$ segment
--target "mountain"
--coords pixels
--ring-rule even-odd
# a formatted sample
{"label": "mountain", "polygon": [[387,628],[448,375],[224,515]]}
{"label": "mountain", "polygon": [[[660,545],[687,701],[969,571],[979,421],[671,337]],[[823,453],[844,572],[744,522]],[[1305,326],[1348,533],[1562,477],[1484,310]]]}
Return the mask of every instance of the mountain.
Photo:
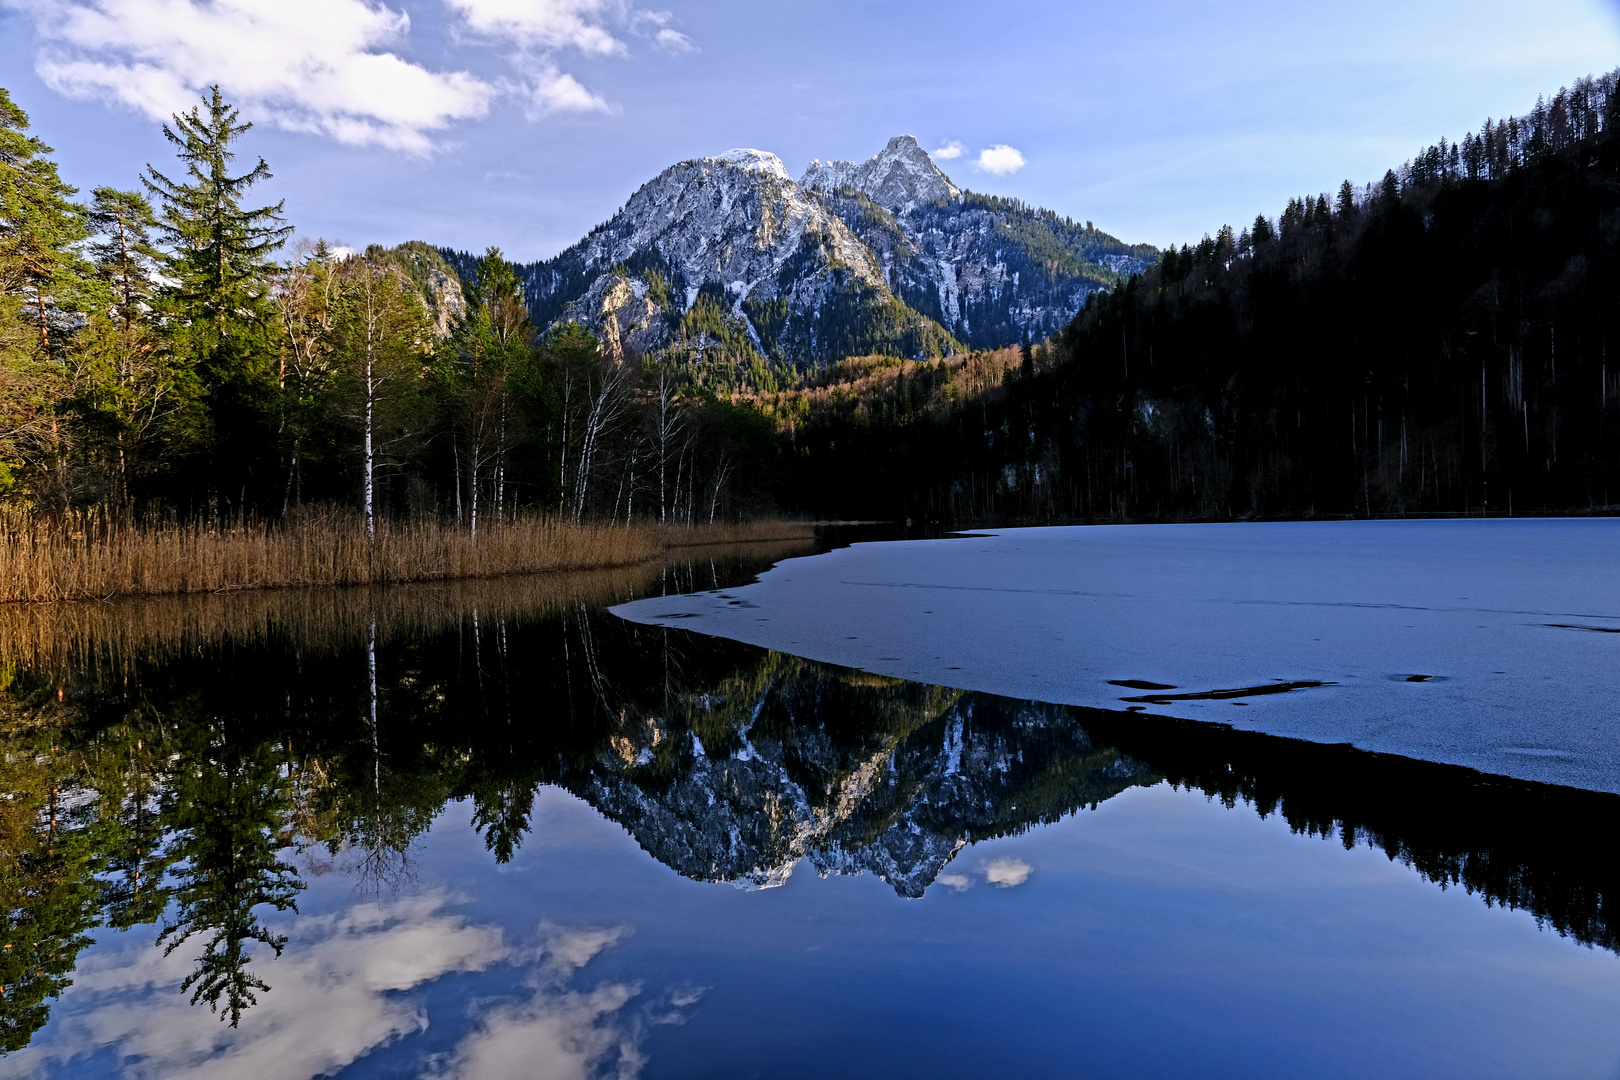
{"label": "mountain", "polygon": [[[801,367],[825,364],[851,354],[886,353],[919,357],[1046,336],[1071,320],[1090,294],[1151,263],[1157,253],[1021,203],[964,192],[939,170],[913,136],[898,136],[868,162],[814,162],[796,182],[776,155],[749,148],[675,164],[638,190],[615,216],[553,259],[519,267],[533,320],[542,328],[570,319],[592,326],[611,346],[643,353],[666,350],[702,358],[714,352],[748,353]],[[442,252],[465,275],[474,260],[463,252]]]}

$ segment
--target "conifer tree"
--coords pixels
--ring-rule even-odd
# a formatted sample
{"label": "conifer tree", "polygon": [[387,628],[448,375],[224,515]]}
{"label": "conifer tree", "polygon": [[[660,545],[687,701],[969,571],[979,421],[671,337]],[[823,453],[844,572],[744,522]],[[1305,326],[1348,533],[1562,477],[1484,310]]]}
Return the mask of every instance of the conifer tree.
{"label": "conifer tree", "polygon": [[71,200],[78,190],[62,181],[50,147],[37,137],[28,135],[29,118],[0,88],[0,288],[9,293],[21,292],[31,307],[41,351],[48,356],[52,348],[48,311],[51,306],[67,307],[83,276],[84,265],[74,246],[87,235],[85,209]]}
{"label": "conifer tree", "polygon": [[89,223],[97,240],[89,247],[97,278],[107,284],[113,294],[114,311],[126,332],[147,312],[155,293],[160,256],[151,236],[158,224],[148,200],[139,193],[101,186],[92,191],[93,201],[89,214]]}
{"label": "conifer tree", "polygon": [[184,180],[174,181],[148,164],[144,185],[163,204],[158,226],[173,249],[171,268],[180,277],[176,295],[193,321],[212,324],[213,332],[223,340],[238,332],[244,314],[259,315],[265,302],[265,283],[274,253],[282,247],[293,230],[282,219],[283,202],[249,210],[241,205],[249,189],[273,176],[262,156],[250,171],[232,177],[229,169],[237,154],[231,147],[254,125],[238,121],[239,111],[224,101],[216,84],[204,102],[208,115],[195,105],[189,113],[174,115],[174,127],[164,124],[163,131],[187,169]]}
{"label": "conifer tree", "polygon": [[[85,210],[71,199],[77,190],[62,181],[48,145],[27,133],[30,119],[0,88],[0,491],[10,490],[23,472],[33,471],[41,482],[40,494],[66,499],[64,429],[56,408],[64,393],[65,371],[59,361],[62,335],[52,330],[50,312],[78,309],[85,268],[75,246],[86,234]],[[21,331],[24,319],[30,327],[27,339]]]}
{"label": "conifer tree", "polygon": [[149,165],[143,183],[161,205],[157,226],[170,248],[168,270],[177,283],[164,299],[169,314],[181,325],[177,344],[197,370],[206,390],[216,441],[210,460],[209,496],[244,508],[257,496],[262,503],[270,501],[273,479],[281,474],[274,461],[276,420],[280,411],[270,285],[272,258],[293,232],[282,217],[283,203],[249,209],[243,205],[249,190],[272,175],[262,157],[252,169],[233,176],[234,146],[251,128],[214,86],[202,104],[162,128],[186,171],[180,179],[172,179]]}
{"label": "conifer tree", "polygon": [[132,480],[158,467],[163,458],[195,443],[201,426],[199,385],[195,371],[176,355],[170,337],[153,317],[161,255],[151,240],[157,221],[144,195],[103,186],[95,189],[89,217],[95,239],[88,249],[101,296],[77,342],[74,360],[80,376],[73,401],[88,449],[110,478],[109,492],[119,504],[130,501]]}

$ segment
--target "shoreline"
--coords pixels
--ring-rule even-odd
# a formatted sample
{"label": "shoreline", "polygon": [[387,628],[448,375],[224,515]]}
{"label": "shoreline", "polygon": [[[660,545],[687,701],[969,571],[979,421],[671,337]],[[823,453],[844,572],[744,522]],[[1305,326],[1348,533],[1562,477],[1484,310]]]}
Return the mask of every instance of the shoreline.
{"label": "shoreline", "polygon": [[57,519],[7,522],[0,529],[0,606],[77,603],[128,598],[497,579],[506,576],[629,568],[664,559],[681,550],[725,545],[814,540],[814,523],[783,520],[687,525],[573,523],[539,515],[481,524],[476,540],[467,530],[436,521],[378,521],[374,539],[368,542],[358,513],[322,508],[277,525],[235,521],[216,525],[153,521],[137,525],[86,515]]}
{"label": "shoreline", "polygon": [[634,602],[611,609],[630,621],[717,636],[886,677],[1028,700],[1164,716],[1448,764],[1525,780],[1620,794],[1620,759],[1611,704],[1620,682],[1614,651],[1620,630],[1620,521],[1603,518],[1255,523],[995,529],[960,538],[855,546],[776,566],[751,586]]}

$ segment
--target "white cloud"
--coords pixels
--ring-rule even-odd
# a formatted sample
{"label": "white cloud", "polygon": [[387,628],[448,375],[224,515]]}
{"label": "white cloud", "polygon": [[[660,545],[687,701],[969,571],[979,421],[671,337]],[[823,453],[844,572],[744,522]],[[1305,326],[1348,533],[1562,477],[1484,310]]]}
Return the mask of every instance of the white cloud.
{"label": "white cloud", "polygon": [[573,50],[588,57],[627,57],[630,49],[618,32],[622,29],[650,39],[656,48],[673,56],[696,51],[698,47],[684,34],[673,28],[674,17],[670,12],[642,10],[634,7],[626,0],[445,0],[446,5],[461,18],[461,29],[480,39],[516,47],[509,58],[521,76],[518,92],[531,122],[556,113],[616,112],[616,107],[558,67],[556,53]]}
{"label": "white cloud", "polygon": [[632,18],[632,25],[638,33],[650,36],[656,48],[671,55],[680,55],[700,51],[696,45],[688,36],[674,28],[675,19],[672,13],[665,11],[637,11]]}
{"label": "white cloud", "polygon": [[597,112],[610,113],[616,110],[605,99],[586,88],[571,75],[562,71],[548,58],[519,58],[515,62],[523,73],[522,94],[527,118],[533,122],[555,113],[568,112]]}
{"label": "white cloud", "polygon": [[477,35],[516,45],[522,50],[546,52],[571,49],[592,57],[628,56],[629,48],[614,28],[622,28],[651,39],[658,48],[675,54],[696,51],[696,45],[684,34],[672,27],[676,20],[671,12],[637,9],[625,0],[444,0],[460,16],[466,29]]}
{"label": "white cloud", "polygon": [[409,33],[409,16],[368,0],[9,0],[31,16],[43,43],[36,68],[47,85],[69,96],[115,101],[161,120],[196,104],[199,91],[215,82],[252,117],[265,117],[288,129],[322,134],[350,144],[377,145],[421,154],[433,149],[431,135],[456,121],[485,115],[497,89],[468,72],[433,72],[385,50]]}
{"label": "white cloud", "polygon": [[447,5],[461,16],[467,28],[478,34],[513,43],[525,48],[545,50],[571,48],[590,56],[615,56],[627,53],[626,45],[605,26],[609,22],[622,22],[628,14],[623,3],[612,0],[446,0]]}
{"label": "white cloud", "polygon": [[384,1043],[426,1029],[428,1020],[418,1007],[394,994],[455,972],[482,971],[510,955],[499,927],[471,925],[464,917],[443,911],[448,898],[437,893],[386,904],[361,904],[335,915],[297,918],[284,928],[291,941],[279,959],[261,948],[255,952],[254,971],[271,984],[233,1030],[205,1007],[192,1005],[179,984],[194,966],[191,950],[181,949],[166,957],[143,933],[131,934],[127,946],[82,961],[71,993],[55,1006],[52,1026],[31,1046],[0,1060],[0,1077],[38,1076],[50,1060],[62,1064],[99,1048],[114,1047],[124,1075],[135,1080],[197,1080],[226,1076],[252,1077],[256,1080],[298,1080],[334,1073]]}
{"label": "white cloud", "polygon": [[679,55],[699,51],[697,47],[687,35],[671,28],[666,27],[657,31],[653,38],[655,44],[662,50],[672,55]]}
{"label": "white cloud", "polygon": [[936,882],[949,888],[955,892],[962,892],[972,887],[972,879],[965,875],[952,873],[938,875]]}
{"label": "white cloud", "polygon": [[1028,880],[1032,872],[1032,866],[1018,858],[1004,857],[985,863],[982,870],[988,882],[999,888],[1012,888],[1023,884]]}
{"label": "white cloud", "polygon": [[980,152],[975,165],[979,170],[1000,176],[1015,173],[1024,167],[1027,163],[1025,158],[1020,151],[1008,145],[998,144]]}
{"label": "white cloud", "polygon": [[963,143],[954,140],[931,152],[931,157],[942,160],[953,160],[962,156],[966,149]]}

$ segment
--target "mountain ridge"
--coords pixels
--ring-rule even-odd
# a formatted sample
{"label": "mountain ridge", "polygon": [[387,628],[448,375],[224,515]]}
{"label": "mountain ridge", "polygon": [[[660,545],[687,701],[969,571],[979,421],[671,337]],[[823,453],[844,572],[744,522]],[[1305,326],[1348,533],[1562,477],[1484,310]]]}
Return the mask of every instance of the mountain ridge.
{"label": "mountain ridge", "polygon": [[[744,148],[676,163],[641,186],[611,218],[554,258],[516,267],[537,328],[573,320],[589,326],[613,349],[645,354],[673,352],[711,361],[716,353],[749,353],[797,368],[818,367],[858,352],[924,357],[975,347],[998,347],[1057,332],[1083,306],[1087,296],[1150,264],[1158,253],[1019,202],[964,191],[939,169],[913,136],[899,135],[866,162],[814,160],[796,182],[776,154]],[[466,277],[477,260],[466,253],[439,249],[447,261]],[[712,329],[719,320],[724,332],[694,331],[695,323]]]}

